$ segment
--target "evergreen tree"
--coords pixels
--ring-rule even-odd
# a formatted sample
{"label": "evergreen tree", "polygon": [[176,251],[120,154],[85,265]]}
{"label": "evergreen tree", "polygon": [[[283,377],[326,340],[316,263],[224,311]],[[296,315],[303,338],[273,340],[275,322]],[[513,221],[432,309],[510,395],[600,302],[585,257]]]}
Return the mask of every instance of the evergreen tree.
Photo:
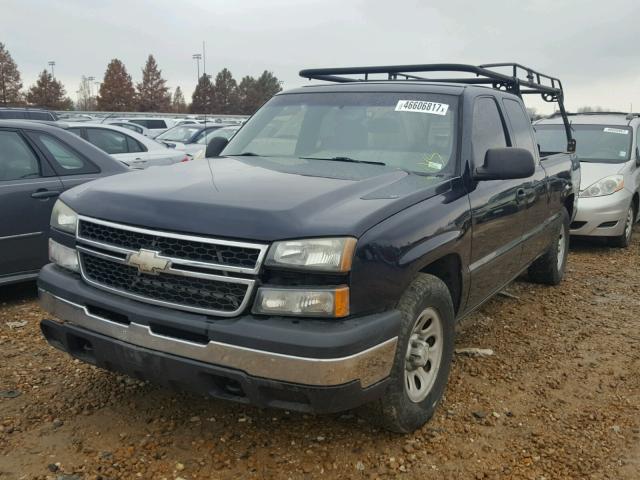
{"label": "evergreen tree", "polygon": [[243,78],[238,88],[239,104],[238,112],[243,114],[250,115],[254,113],[268,100],[274,95],[282,90],[279,80],[271,72],[265,71],[257,79],[247,76]]}
{"label": "evergreen tree", "polygon": [[187,107],[185,99],[180,86],[177,86],[174,92],[172,102],[172,111],[176,113],[187,113]]}
{"label": "evergreen tree", "polygon": [[54,79],[51,74],[47,70],[43,70],[40,75],[35,85],[31,86],[26,96],[28,103],[35,106],[57,110],[67,110],[72,108],[73,104],[70,98],[66,97],[66,92],[62,83]]}
{"label": "evergreen tree", "polygon": [[150,53],[142,73],[142,82],[137,84],[137,88],[138,110],[144,112],[148,111],[157,112],[166,112],[170,110],[171,104],[171,99],[166,82],[161,75],[161,71],[158,66],[154,57]]}
{"label": "evergreen tree", "polygon": [[14,105],[23,103],[23,99],[20,91],[22,87],[21,77],[16,64],[12,58],[9,52],[0,41],[0,103],[4,106]]}
{"label": "evergreen tree", "polygon": [[228,69],[225,68],[217,74],[214,87],[214,95],[212,101],[212,113],[217,114],[235,114],[238,112],[239,104],[238,89],[237,84],[231,73]]}
{"label": "evergreen tree", "polygon": [[207,74],[203,74],[200,78],[196,87],[192,95],[192,101],[190,108],[191,113],[212,113],[212,102],[214,95],[214,87],[209,76]]}
{"label": "evergreen tree", "polygon": [[97,100],[97,106],[99,110],[112,111],[132,111],[136,108],[135,99],[135,92],[131,77],[127,72],[123,63],[117,59],[113,59],[108,65],[102,82]]}
{"label": "evergreen tree", "polygon": [[245,76],[242,79],[238,87],[238,104],[239,102],[238,114],[250,115],[254,113],[260,105],[257,93],[255,77]]}

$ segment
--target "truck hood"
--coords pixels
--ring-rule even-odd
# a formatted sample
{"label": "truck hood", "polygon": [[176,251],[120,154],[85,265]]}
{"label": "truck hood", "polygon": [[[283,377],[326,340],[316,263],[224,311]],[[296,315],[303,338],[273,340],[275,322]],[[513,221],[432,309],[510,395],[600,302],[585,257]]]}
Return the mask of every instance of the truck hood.
{"label": "truck hood", "polygon": [[81,215],[148,228],[221,237],[259,241],[316,236],[347,235],[359,236],[369,228],[393,214],[438,192],[449,190],[449,182],[441,178],[413,175],[400,170],[378,165],[346,163],[334,161],[255,157],[226,157],[194,161],[163,167],[159,167],[98,180],[64,192],[61,199]]}
{"label": "truck hood", "polygon": [[606,177],[620,173],[622,173],[626,165],[625,163],[595,163],[582,161],[580,162],[581,174],[581,181],[580,190],[584,190],[596,182]]}

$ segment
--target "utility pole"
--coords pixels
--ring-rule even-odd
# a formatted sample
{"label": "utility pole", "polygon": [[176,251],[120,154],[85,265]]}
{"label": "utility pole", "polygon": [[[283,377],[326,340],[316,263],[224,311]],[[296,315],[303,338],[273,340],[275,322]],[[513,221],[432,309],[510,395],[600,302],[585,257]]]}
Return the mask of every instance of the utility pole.
{"label": "utility pole", "polygon": [[200,70],[199,65],[200,67],[200,61],[202,58],[202,54],[198,53],[192,55],[192,59],[196,60],[197,64],[197,82],[199,82],[200,76]]}
{"label": "utility pole", "polygon": [[55,79],[54,67],[55,67],[56,62],[54,61],[49,61],[48,64],[50,66],[51,70],[51,74],[54,79]]}

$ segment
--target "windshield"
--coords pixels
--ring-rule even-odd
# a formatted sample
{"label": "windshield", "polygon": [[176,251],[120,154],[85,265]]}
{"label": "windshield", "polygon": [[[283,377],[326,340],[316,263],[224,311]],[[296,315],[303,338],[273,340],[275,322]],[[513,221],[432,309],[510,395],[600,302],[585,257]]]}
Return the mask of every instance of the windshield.
{"label": "windshield", "polygon": [[[577,155],[580,161],[595,163],[625,163],[630,157],[632,135],[630,127],[625,126],[609,125],[578,125],[572,124],[573,136],[577,144]],[[566,137],[564,125],[535,125],[536,136],[542,153],[563,151],[566,144]]]}
{"label": "windshield", "polygon": [[457,96],[424,93],[333,92],[319,93],[288,94],[276,96],[257,112],[232,139],[222,155],[251,155],[319,160],[352,161],[378,163],[420,174],[454,175],[455,171]]}
{"label": "windshield", "polygon": [[157,137],[158,140],[162,140],[182,142],[189,142],[193,136],[201,130],[202,130],[202,127],[195,125],[182,125],[180,126],[174,127],[168,130]]}

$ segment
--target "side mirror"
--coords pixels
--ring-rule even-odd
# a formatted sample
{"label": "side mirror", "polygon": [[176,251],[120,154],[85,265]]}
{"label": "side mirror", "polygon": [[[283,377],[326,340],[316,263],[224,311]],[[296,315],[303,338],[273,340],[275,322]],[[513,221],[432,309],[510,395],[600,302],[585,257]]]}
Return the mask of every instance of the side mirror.
{"label": "side mirror", "polygon": [[636,153],[635,151],[636,161],[636,166],[640,166],[640,147],[636,147]]}
{"label": "side mirror", "polygon": [[477,180],[501,180],[527,178],[533,175],[535,171],[535,160],[533,154],[527,149],[512,147],[490,149],[486,152],[484,165],[476,169],[474,177]]}
{"label": "side mirror", "polygon": [[218,157],[222,151],[228,143],[228,139],[221,137],[214,137],[208,144],[206,149],[205,156],[207,158],[214,157]]}

